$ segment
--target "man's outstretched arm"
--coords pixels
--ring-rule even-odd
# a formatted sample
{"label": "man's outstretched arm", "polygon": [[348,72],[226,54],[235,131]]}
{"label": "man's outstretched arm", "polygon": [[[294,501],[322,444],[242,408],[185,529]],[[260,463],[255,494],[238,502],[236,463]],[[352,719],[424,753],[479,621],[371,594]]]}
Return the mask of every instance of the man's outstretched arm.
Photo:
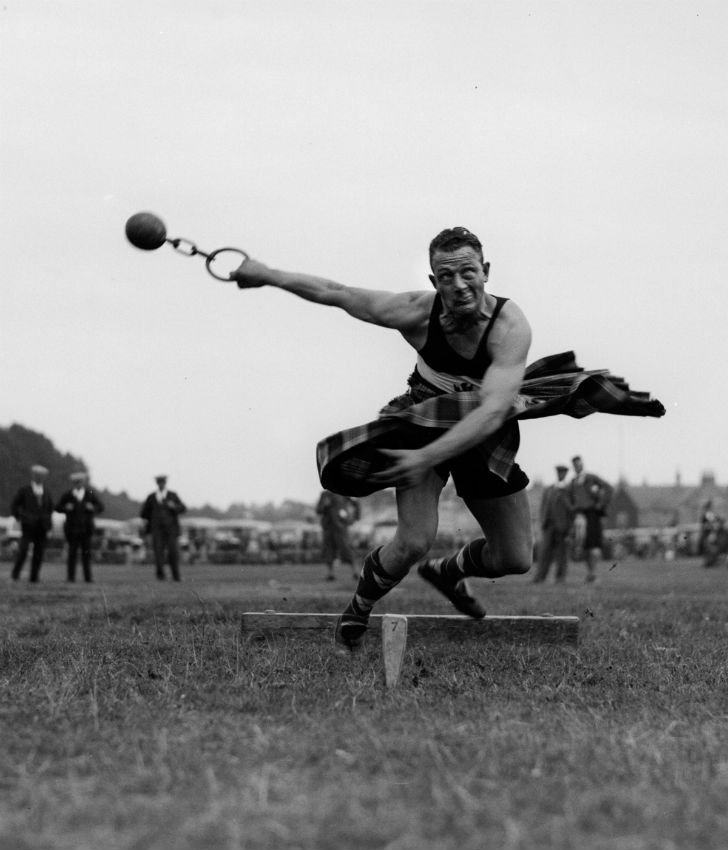
{"label": "man's outstretched arm", "polygon": [[294,294],[310,302],[342,309],[354,318],[381,326],[404,331],[419,324],[429,313],[433,295],[427,291],[398,293],[353,287],[324,278],[308,274],[287,272],[270,268],[256,260],[248,259],[231,275],[231,279],[236,280],[240,288],[271,286]]}

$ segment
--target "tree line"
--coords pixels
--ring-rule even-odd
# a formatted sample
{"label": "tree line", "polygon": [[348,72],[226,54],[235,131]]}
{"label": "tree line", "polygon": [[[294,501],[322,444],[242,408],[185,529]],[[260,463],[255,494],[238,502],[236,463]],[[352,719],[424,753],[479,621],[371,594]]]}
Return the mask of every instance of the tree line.
{"label": "tree line", "polygon": [[[6,428],[0,428],[0,516],[9,514],[11,501],[20,487],[28,483],[30,465],[41,464],[49,469],[47,485],[53,496],[59,496],[69,487],[69,477],[72,472],[81,471],[91,473],[83,458],[59,451],[50,439],[43,434],[19,424],[13,424]],[[271,521],[310,519],[316,518],[313,504],[287,499],[278,505],[270,502],[256,504],[234,503],[224,510],[208,504],[197,507],[188,506],[187,516],[202,516],[217,519],[247,518]],[[104,518],[126,520],[138,517],[142,503],[130,497],[126,492],[116,493],[100,488],[91,475],[91,480],[105,507]]]}

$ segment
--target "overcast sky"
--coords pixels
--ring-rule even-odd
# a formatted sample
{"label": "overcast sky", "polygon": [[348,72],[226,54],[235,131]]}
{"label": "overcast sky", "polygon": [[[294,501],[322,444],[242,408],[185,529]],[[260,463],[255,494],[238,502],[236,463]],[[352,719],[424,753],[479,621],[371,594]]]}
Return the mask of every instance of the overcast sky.
{"label": "overcast sky", "polygon": [[97,485],[143,497],[161,471],[189,504],[316,498],[315,445],[325,434],[372,419],[383,404],[403,389],[416,355],[398,335],[274,290],[241,291],[207,276],[202,259],[182,256],[167,246],[149,253],[132,248],[123,237],[126,218],[142,209],[161,215],[171,237],[189,237],[204,251],[231,244],[276,267],[319,274],[345,283],[397,291],[428,288],[427,243],[443,226],[464,225],[480,235],[491,263],[491,291],[515,299],[534,327],[531,359],[573,348],[583,368],[609,368],[663,401],[668,413],[661,421],[597,415],[581,421],[560,417],[523,424],[520,463],[533,479],[552,479],[554,465],[580,452],[591,470],[637,483],[697,482],[705,469],[727,483],[726,399],[721,390],[726,348],[728,245],[728,10],[723,2],[495,2],[491,0],[328,2],[6,0],[0,12],[2,330],[0,334],[0,427],[20,423],[49,436],[60,450],[84,457]]}

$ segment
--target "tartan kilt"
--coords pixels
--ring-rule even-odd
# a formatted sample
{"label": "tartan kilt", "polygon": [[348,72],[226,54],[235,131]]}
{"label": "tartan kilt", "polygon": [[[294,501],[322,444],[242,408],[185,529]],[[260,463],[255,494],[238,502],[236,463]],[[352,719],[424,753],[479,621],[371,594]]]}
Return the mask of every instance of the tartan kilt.
{"label": "tartan kilt", "polygon": [[[390,486],[371,481],[372,474],[382,471],[391,463],[380,449],[418,449],[435,440],[480,404],[481,400],[477,391],[461,391],[434,395],[416,403],[408,393],[392,401],[382,410],[376,420],[332,434],[318,443],[316,453],[320,481],[324,488],[349,497],[362,497]],[[489,470],[506,481],[512,468],[519,445],[518,420],[533,419],[562,414],[580,419],[595,413],[635,416],[662,417],[665,412],[664,406],[645,392],[632,391],[624,379],[611,374],[606,370],[585,370],[577,365],[574,352],[569,351],[542,358],[527,367],[520,390],[503,426],[476,448],[486,456]]]}

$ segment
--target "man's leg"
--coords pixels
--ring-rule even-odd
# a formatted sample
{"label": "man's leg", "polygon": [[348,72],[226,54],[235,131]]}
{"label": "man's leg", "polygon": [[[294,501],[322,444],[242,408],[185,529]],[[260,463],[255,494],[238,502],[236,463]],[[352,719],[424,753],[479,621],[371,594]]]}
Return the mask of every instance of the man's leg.
{"label": "man's leg", "polygon": [[168,558],[173,580],[179,582],[181,578],[180,576],[179,561],[179,551],[178,538],[174,533],[170,533],[167,543],[168,550]]}
{"label": "man's leg", "polygon": [[524,489],[513,494],[493,499],[465,499],[466,504],[484,532],[485,537],[474,540],[464,546],[453,557],[426,561],[419,569],[420,575],[434,585],[463,613],[476,618],[485,616],[485,609],[470,593],[464,580],[468,577],[481,577],[496,578],[511,574],[523,574],[531,568],[533,553],[533,545],[529,503]]}
{"label": "man's leg", "polygon": [[438,501],[444,483],[436,473],[430,472],[422,484],[416,487],[397,490],[398,525],[393,540],[369,553],[365,559],[354,596],[337,622],[334,640],[352,650],[360,646],[367,628],[370,614],[374,604],[397,585],[407,574],[410,568],[427,553],[436,535],[438,522]]}
{"label": "man's leg", "polygon": [[28,551],[30,544],[30,538],[24,534],[20,538],[18,545],[18,548],[12,572],[12,578],[15,582],[19,579]]}
{"label": "man's leg", "polygon": [[91,537],[85,536],[81,542],[81,557],[85,583],[93,583],[91,565]]}
{"label": "man's leg", "polygon": [[563,583],[566,579],[568,563],[567,560],[568,538],[566,533],[562,532],[557,532],[558,536],[555,546],[554,554],[556,563],[556,582]]}
{"label": "man's leg", "polygon": [[325,579],[332,582],[335,578],[335,563],[337,558],[336,551],[335,542],[333,538],[333,533],[329,527],[323,532],[322,549],[322,557],[327,568]]}
{"label": "man's leg", "polygon": [[589,583],[596,581],[597,573],[597,566],[601,558],[601,550],[598,548],[589,548],[586,553],[586,565],[587,571],[586,578],[586,582]]}
{"label": "man's leg", "polygon": [[160,531],[155,531],[152,538],[156,572],[156,576],[158,580],[164,580],[165,576],[164,566],[165,554],[165,544],[163,536]]}
{"label": "man's leg", "polygon": [[75,582],[75,577],[78,550],[78,540],[75,538],[69,538],[67,541],[67,582]]}
{"label": "man's leg", "polygon": [[542,530],[539,546],[538,568],[532,582],[539,583],[545,581],[555,554],[555,540],[556,534],[552,528],[546,528]]}
{"label": "man's leg", "polygon": [[31,562],[30,582],[38,582],[46,544],[46,534],[44,530],[43,532],[35,535],[33,539],[33,552]]}
{"label": "man's leg", "polygon": [[589,511],[586,516],[586,529],[585,548],[586,570],[587,568],[586,580],[588,583],[596,581],[596,573],[598,564],[601,559],[602,531],[601,528],[601,515],[594,511]]}
{"label": "man's leg", "polygon": [[355,567],[353,550],[350,539],[348,529],[344,528],[341,531],[338,548],[338,562],[340,566],[346,564],[353,574],[355,579],[358,580],[358,574]]}

